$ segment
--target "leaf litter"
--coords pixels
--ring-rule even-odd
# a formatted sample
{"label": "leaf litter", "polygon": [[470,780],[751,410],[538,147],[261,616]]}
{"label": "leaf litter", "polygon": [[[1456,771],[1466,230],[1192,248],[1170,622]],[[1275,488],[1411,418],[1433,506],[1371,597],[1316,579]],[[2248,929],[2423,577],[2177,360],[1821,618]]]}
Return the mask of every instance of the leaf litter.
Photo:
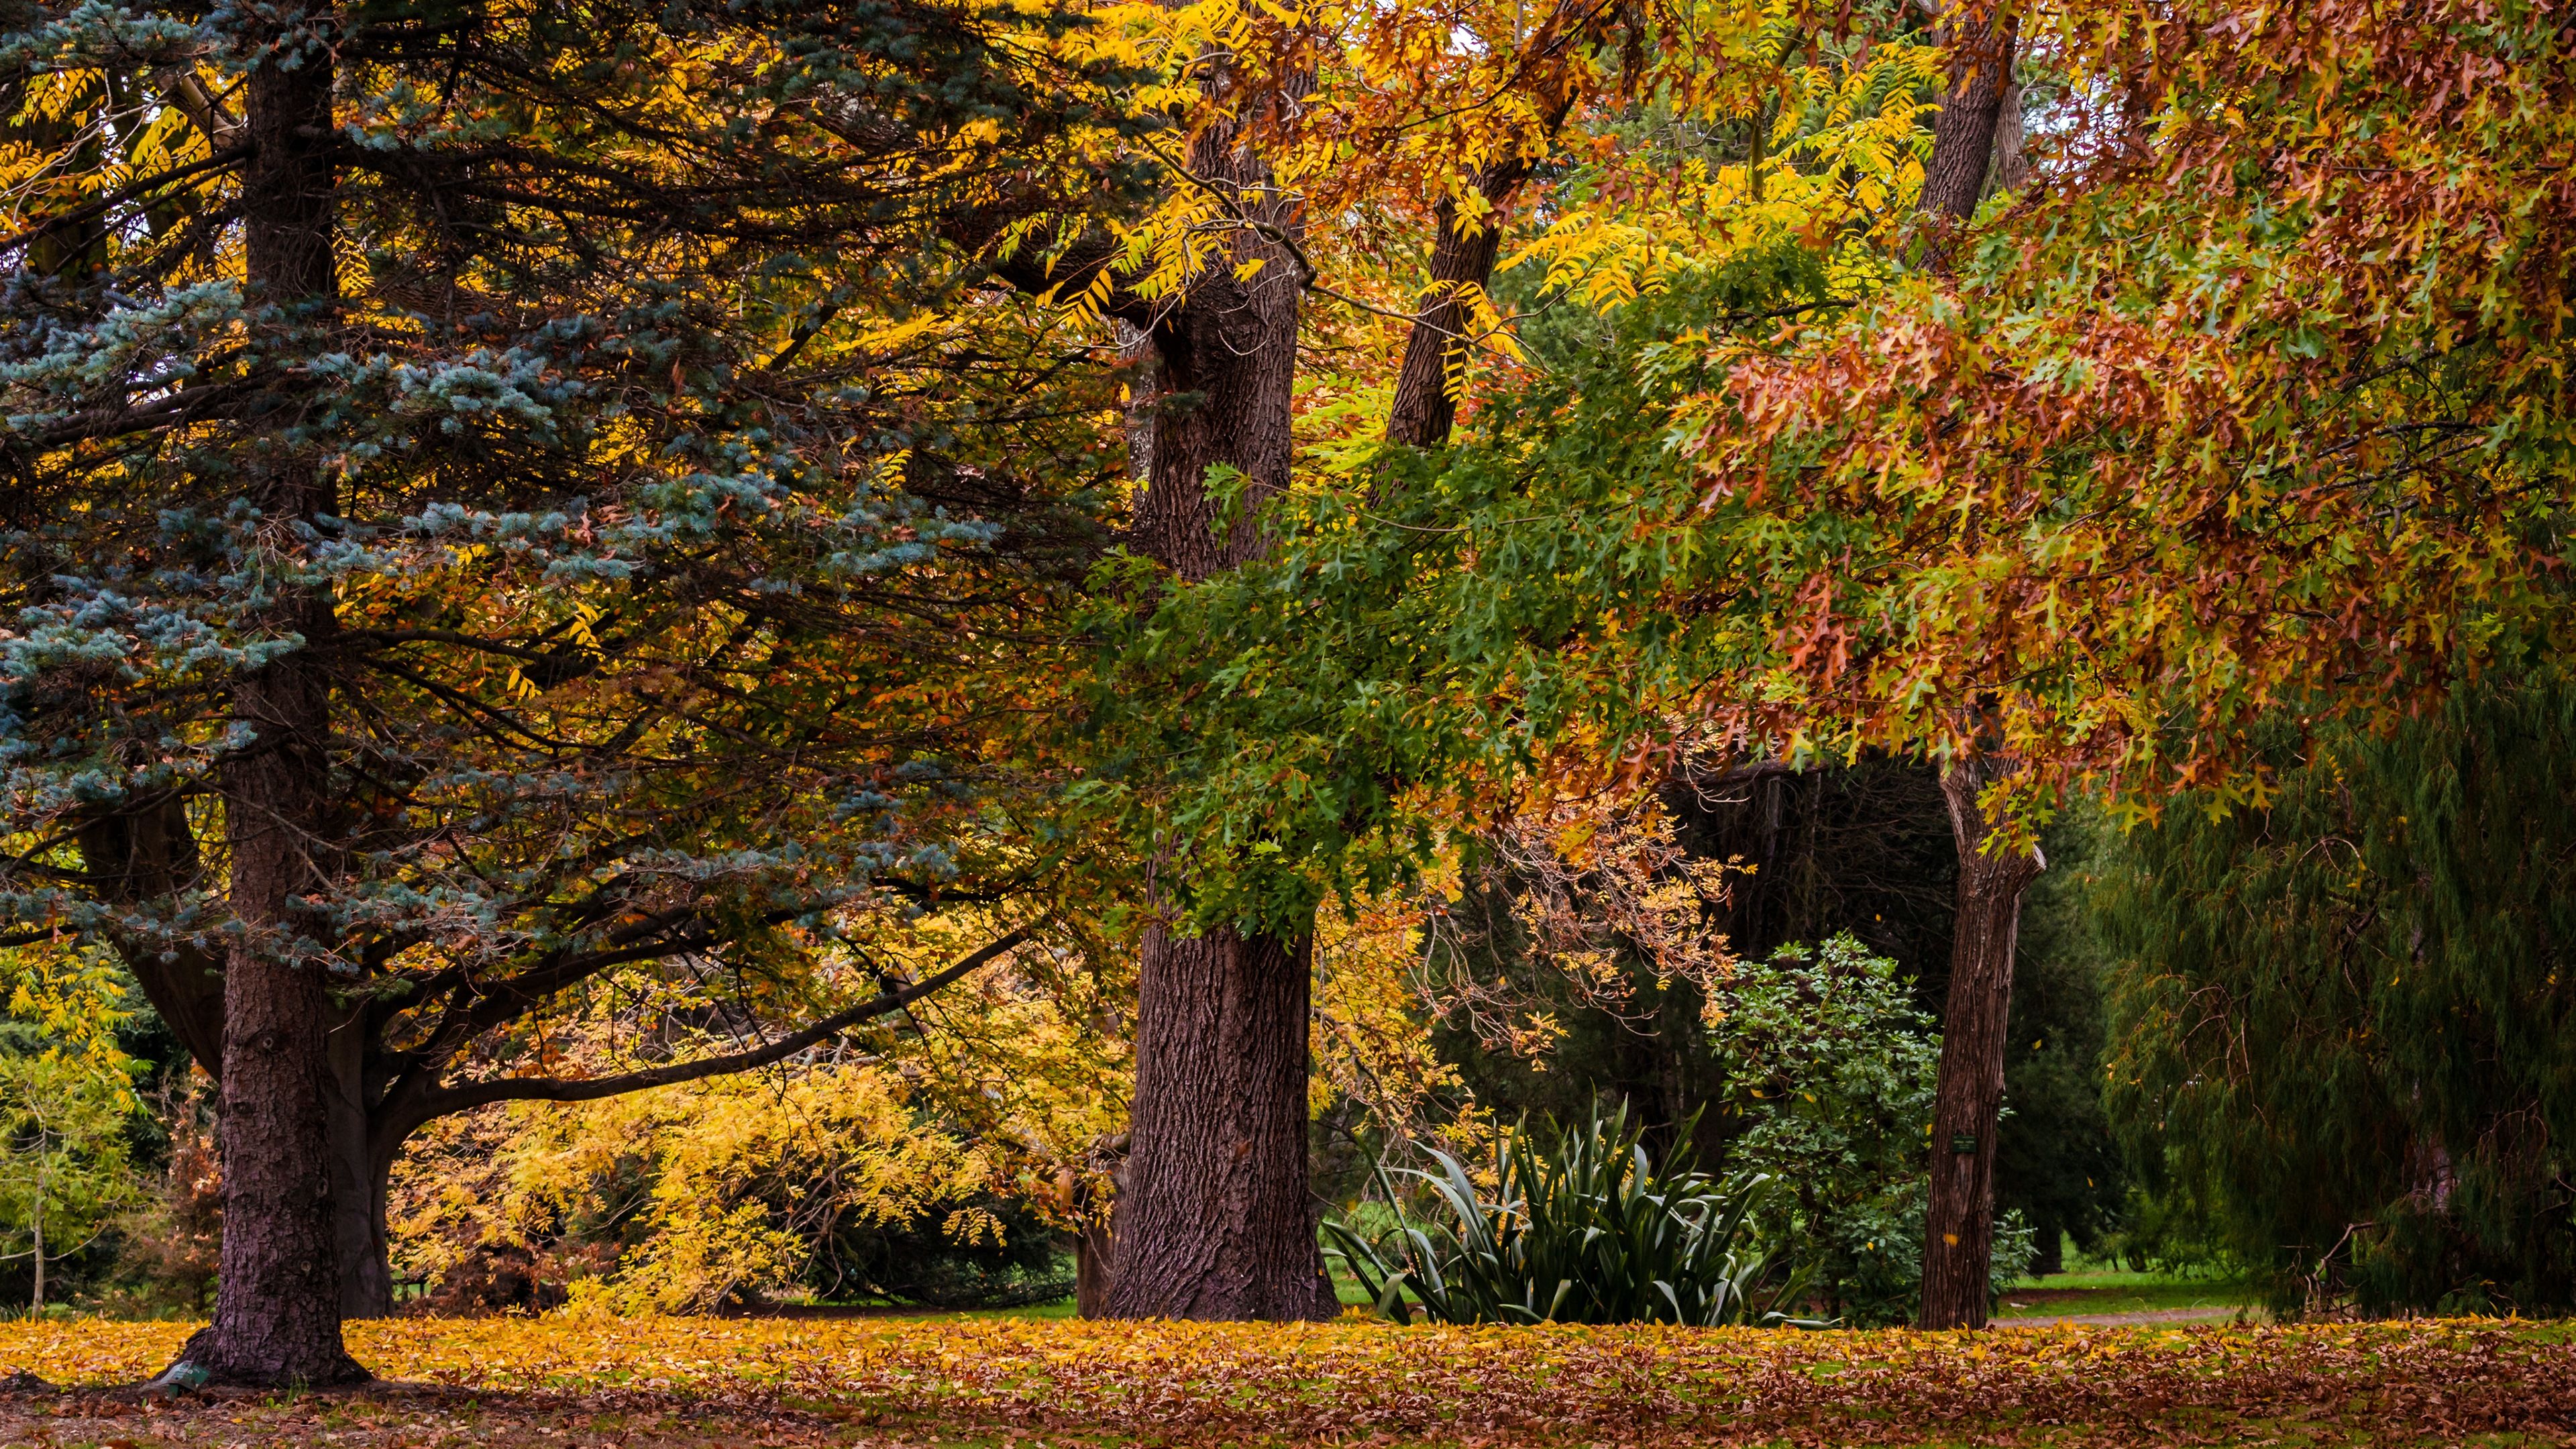
{"label": "leaf litter", "polygon": [[1406,1328],[1356,1321],[1314,1325],[1122,1324],[1016,1319],[775,1320],[554,1315],[540,1318],[412,1319],[350,1325],[350,1348],[389,1383],[359,1394],[195,1396],[148,1402],[109,1389],[145,1378],[171,1357],[191,1325],[64,1321],[0,1323],[0,1377],[27,1371],[67,1391],[0,1394],[0,1445],[228,1445],[395,1446],[1036,1445],[2228,1445],[2576,1444],[2576,1339],[2563,1327],[2505,1320],[2255,1326],[2005,1328],[1976,1334],[1611,1328]]}

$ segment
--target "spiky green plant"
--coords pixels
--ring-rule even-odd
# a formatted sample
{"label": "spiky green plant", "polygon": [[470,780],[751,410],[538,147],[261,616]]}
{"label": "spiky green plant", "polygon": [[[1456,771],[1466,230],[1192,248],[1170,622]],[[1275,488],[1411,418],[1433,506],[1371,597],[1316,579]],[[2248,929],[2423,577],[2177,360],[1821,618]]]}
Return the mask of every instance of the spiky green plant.
{"label": "spiky green plant", "polygon": [[1378,1182],[1396,1213],[1395,1227],[1371,1239],[1346,1222],[1326,1221],[1327,1251],[1344,1262],[1387,1317],[1409,1323],[1416,1308],[1432,1321],[1452,1323],[1669,1323],[1708,1326],[1789,1321],[1778,1306],[1794,1297],[1798,1281],[1771,1282],[1770,1258],[1746,1237],[1747,1220],[1764,1196],[1770,1179],[1754,1173],[1714,1179],[1696,1170],[1685,1147],[1655,1166],[1624,1104],[1606,1120],[1597,1108],[1585,1126],[1531,1131],[1526,1122],[1496,1142],[1493,1198],[1481,1194],[1466,1166],[1449,1153],[1433,1152],[1440,1170],[1403,1172],[1428,1184],[1446,1222],[1418,1222],[1406,1215],[1392,1176],[1379,1168]]}

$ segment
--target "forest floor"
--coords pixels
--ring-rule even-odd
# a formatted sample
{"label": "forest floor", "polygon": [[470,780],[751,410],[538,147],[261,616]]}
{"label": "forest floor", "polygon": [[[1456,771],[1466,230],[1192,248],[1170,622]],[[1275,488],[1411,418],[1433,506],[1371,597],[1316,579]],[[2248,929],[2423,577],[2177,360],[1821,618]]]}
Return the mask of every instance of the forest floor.
{"label": "forest floor", "polygon": [[0,1323],[0,1387],[14,1371],[38,1374],[69,1392],[0,1389],[0,1444],[121,1449],[288,1444],[336,1449],[515,1446],[711,1449],[722,1446],[1472,1445],[2576,1445],[2576,1327],[2495,1320],[2281,1326],[2007,1327],[1980,1334],[1573,1328],[1402,1328],[1354,1319],[1323,1325],[1110,1324],[1030,1318],[635,1320],[555,1315],[538,1318],[403,1320],[351,1325],[350,1348],[390,1383],[356,1393],[143,1399],[118,1390],[166,1363],[192,1325],[69,1320]]}

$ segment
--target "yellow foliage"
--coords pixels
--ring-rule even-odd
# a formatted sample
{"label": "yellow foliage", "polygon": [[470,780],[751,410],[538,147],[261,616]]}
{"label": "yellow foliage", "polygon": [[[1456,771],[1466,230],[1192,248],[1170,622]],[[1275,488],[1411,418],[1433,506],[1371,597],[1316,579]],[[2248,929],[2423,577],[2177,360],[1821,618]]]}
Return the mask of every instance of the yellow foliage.
{"label": "yellow foliage", "polygon": [[1454,1065],[1439,1058],[1429,1030],[1443,1003],[1423,966],[1431,914],[1457,887],[1454,864],[1412,892],[1362,900],[1345,913],[1327,909],[1319,915],[1316,942],[1310,1109],[1319,1116],[1340,1099],[1356,1103],[1384,1136],[1389,1155],[1405,1155],[1415,1143],[1457,1151],[1490,1129]]}
{"label": "yellow foliage", "polygon": [[43,944],[0,952],[0,1016],[31,1025],[43,1043],[41,1059],[69,1066],[106,1084],[121,1112],[137,1109],[131,1086],[132,1059],[118,1047],[114,1032],[134,1014],[126,1003],[127,990],[104,952],[65,945]]}
{"label": "yellow foliage", "polygon": [[982,1151],[922,1120],[900,1075],[875,1062],[827,1062],[702,1081],[585,1104],[512,1103],[433,1123],[416,1142],[396,1172],[391,1218],[400,1273],[433,1279],[479,1248],[506,1246],[538,1253],[570,1228],[622,1236],[639,1244],[605,1279],[581,1285],[576,1300],[619,1308],[683,1311],[791,1287],[807,1266],[817,1241],[843,1220],[900,1226],[991,1185],[994,1170]]}
{"label": "yellow foliage", "polygon": [[[958,1244],[1000,1245],[1002,1226],[977,1199],[1022,1199],[1057,1221],[1070,1221],[1079,1205],[1061,1175],[1089,1171],[1096,1144],[1125,1126],[1129,1076],[1124,1009],[1132,978],[1031,947],[828,1047],[768,1068],[576,1104],[513,1102],[434,1121],[413,1138],[395,1169],[388,1217],[397,1277],[438,1281],[481,1252],[527,1253],[544,1276],[570,1279],[575,1303],[623,1311],[698,1311],[732,1299],[791,1294],[837,1227],[937,1228]],[[708,1002],[678,977],[664,991],[536,1018],[518,1049],[559,1076],[593,1077],[737,1046],[714,1033],[676,1053],[661,1037],[673,1020],[699,1020]],[[990,923],[923,918],[904,937],[882,941],[879,963],[914,977],[989,937]],[[834,955],[808,984],[844,996],[858,996],[857,963]]]}

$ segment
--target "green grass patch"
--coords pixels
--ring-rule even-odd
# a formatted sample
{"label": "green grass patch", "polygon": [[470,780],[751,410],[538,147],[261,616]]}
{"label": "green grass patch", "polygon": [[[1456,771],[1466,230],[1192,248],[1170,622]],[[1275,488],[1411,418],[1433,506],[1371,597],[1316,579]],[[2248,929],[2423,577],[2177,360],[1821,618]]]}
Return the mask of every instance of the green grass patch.
{"label": "green grass patch", "polygon": [[2051,1275],[2022,1281],[2004,1294],[1995,1314],[1998,1319],[2047,1319],[2145,1313],[2206,1312],[2219,1316],[2241,1309],[2258,1318],[2261,1314],[2261,1296],[2243,1279],[2221,1276],[2180,1275],[2109,1270],[2099,1270]]}

